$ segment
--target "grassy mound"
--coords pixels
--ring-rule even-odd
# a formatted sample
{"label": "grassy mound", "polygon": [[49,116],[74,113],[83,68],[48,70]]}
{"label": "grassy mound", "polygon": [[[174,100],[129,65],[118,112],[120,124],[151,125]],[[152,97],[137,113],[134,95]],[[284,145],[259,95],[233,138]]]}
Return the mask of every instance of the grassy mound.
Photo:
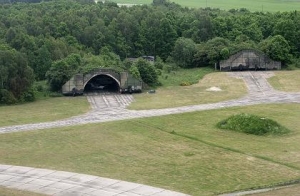
{"label": "grassy mound", "polygon": [[237,114],[239,115],[234,115],[218,123],[217,126],[218,128],[231,130],[244,133],[258,135],[279,135],[284,134],[289,132],[289,130],[276,122],[270,119],[254,115],[248,114]]}

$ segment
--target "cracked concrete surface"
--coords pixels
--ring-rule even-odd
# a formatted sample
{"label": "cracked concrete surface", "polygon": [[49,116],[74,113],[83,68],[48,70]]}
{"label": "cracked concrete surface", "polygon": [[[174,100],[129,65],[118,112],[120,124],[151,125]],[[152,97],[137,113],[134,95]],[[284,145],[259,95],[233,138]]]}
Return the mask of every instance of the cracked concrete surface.
{"label": "cracked concrete surface", "polygon": [[61,196],[151,196],[187,196],[186,194],[140,184],[123,181],[95,176],[68,172],[45,169],[40,169],[28,167],[5,165],[0,165],[0,186],[4,186],[10,188],[35,192],[48,195]]}

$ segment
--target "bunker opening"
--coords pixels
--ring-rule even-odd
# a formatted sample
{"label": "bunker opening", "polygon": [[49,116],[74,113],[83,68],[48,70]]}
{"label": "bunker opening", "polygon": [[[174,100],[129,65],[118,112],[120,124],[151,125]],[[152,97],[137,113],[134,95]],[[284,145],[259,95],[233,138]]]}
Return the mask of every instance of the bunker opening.
{"label": "bunker opening", "polygon": [[115,93],[119,92],[120,87],[118,82],[112,77],[107,75],[97,75],[89,80],[86,84],[84,88],[84,93],[95,93],[93,92],[100,93]]}

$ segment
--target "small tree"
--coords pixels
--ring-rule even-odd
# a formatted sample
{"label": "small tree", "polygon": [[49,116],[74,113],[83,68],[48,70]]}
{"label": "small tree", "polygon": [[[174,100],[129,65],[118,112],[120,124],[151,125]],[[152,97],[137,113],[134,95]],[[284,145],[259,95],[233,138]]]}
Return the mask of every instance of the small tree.
{"label": "small tree", "polygon": [[57,61],[53,63],[52,64],[50,70],[46,73],[46,77],[52,91],[57,91],[61,90],[62,85],[68,81],[76,72],[81,62],[81,57],[77,54],[71,54],[66,58],[62,60]]}
{"label": "small tree", "polygon": [[260,49],[265,53],[272,59],[277,61],[281,61],[284,64],[288,63],[290,60],[290,47],[288,43],[283,36],[279,35],[277,35],[273,37],[270,37],[260,43]]}
{"label": "small tree", "polygon": [[158,84],[158,76],[156,71],[154,65],[153,65],[149,62],[147,60],[141,59],[137,59],[139,60],[134,63],[134,66],[136,66],[140,74],[141,79],[147,84],[151,86],[154,86]]}
{"label": "small tree", "polygon": [[192,39],[184,38],[182,37],[178,39],[177,40],[175,43],[174,50],[173,48],[172,56],[176,64],[181,67],[193,67],[194,56],[196,52],[196,45]]}

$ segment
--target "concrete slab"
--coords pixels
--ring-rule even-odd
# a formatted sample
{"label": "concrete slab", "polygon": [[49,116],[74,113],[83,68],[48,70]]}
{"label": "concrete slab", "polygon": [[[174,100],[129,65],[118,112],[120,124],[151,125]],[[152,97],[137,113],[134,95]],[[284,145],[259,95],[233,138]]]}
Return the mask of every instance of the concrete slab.
{"label": "concrete slab", "polygon": [[150,186],[142,185],[130,191],[133,193],[140,194],[140,195],[142,194],[148,196],[148,195],[152,195],[162,192],[164,189],[152,187]]}
{"label": "concrete slab", "polygon": [[27,175],[38,178],[44,176],[54,173],[56,171],[45,169],[40,169],[36,168],[36,169],[28,171],[26,174]]}
{"label": "concrete slab", "polygon": [[4,174],[0,173],[0,183],[6,181],[7,181],[15,177],[15,176],[7,174]]}
{"label": "concrete slab", "polygon": [[96,188],[92,188],[85,186],[75,186],[71,188],[67,191],[82,193],[80,194],[87,194],[93,192],[97,190]]}
{"label": "concrete slab", "polygon": [[106,178],[89,175],[60,171],[41,169],[37,169],[28,167],[8,166],[0,165],[1,168],[7,168],[0,173],[0,186],[35,192],[48,195],[65,196],[74,196],[78,195],[95,196],[142,196],[155,195],[157,194],[165,196],[181,196],[186,195],[179,193],[176,195],[175,192],[140,184]]}
{"label": "concrete slab", "polygon": [[119,180],[110,179],[106,178],[99,177],[96,179],[92,180],[88,182],[89,185],[95,187],[106,187],[114,184],[119,182]]}
{"label": "concrete slab", "polygon": [[117,190],[119,190],[121,192],[126,192],[133,189],[140,187],[142,185],[138,184],[129,182],[119,181],[120,182],[111,185],[105,188],[107,188]]}
{"label": "concrete slab", "polygon": [[5,170],[6,173],[22,174],[24,174],[31,170],[35,169],[33,168],[18,166],[14,166],[12,167],[11,167]]}
{"label": "concrete slab", "polygon": [[37,190],[43,187],[41,186],[43,185],[31,184],[23,184],[19,186],[18,185],[17,189],[29,191],[36,192],[36,190]]}
{"label": "concrete slab", "polygon": [[14,166],[8,165],[0,165],[0,172],[1,172],[8,169],[9,168]]}

